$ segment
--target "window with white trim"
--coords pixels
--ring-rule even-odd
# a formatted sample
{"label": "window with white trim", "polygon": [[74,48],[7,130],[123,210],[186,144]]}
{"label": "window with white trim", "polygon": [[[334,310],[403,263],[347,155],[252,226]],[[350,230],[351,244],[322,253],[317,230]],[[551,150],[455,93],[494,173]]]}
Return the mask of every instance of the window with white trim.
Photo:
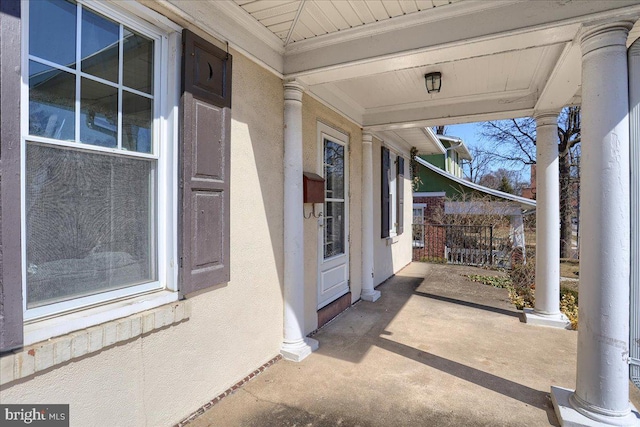
{"label": "window with white trim", "polygon": [[167,288],[174,230],[169,224],[172,191],[165,184],[174,180],[169,157],[171,150],[163,111],[167,108],[166,92],[161,90],[167,78],[167,64],[161,65],[161,59],[167,56],[167,34],[146,23],[96,3],[96,8],[65,0],[40,0],[23,4],[23,58],[22,147],[23,287],[24,317],[27,321],[120,299],[124,297]]}
{"label": "window with white trim", "polygon": [[381,203],[382,207],[381,218],[381,237],[384,238],[394,237],[403,233],[404,203],[404,158],[400,155],[391,151],[386,146],[382,147],[381,175],[382,179],[381,192]]}
{"label": "window with white trim", "polygon": [[389,200],[391,201],[389,206],[390,216],[389,214],[390,219],[389,224],[390,225],[389,232],[389,236],[392,237],[397,235],[397,202],[396,204],[397,196],[397,160],[398,156],[392,151],[390,151],[390,162],[391,166],[387,172],[388,176],[389,188]]}
{"label": "window with white trim", "polygon": [[413,204],[413,224],[424,224],[424,213],[426,205],[427,204]]}

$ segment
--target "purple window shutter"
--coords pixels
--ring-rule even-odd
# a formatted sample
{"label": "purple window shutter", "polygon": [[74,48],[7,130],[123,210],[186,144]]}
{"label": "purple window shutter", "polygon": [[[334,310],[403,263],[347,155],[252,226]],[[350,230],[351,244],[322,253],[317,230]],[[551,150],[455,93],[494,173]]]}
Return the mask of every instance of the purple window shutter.
{"label": "purple window shutter", "polygon": [[183,33],[182,90],[181,203],[181,215],[182,229],[180,239],[181,256],[180,265],[180,286],[182,295],[230,281],[230,220],[229,213],[230,201],[229,194],[231,103],[231,87],[232,59],[231,55],[185,29]]}
{"label": "purple window shutter", "polygon": [[21,223],[20,154],[20,89],[21,41],[20,0],[1,0],[0,5],[0,138],[1,142],[0,153],[0,353],[23,346],[23,321],[21,251]]}
{"label": "purple window shutter", "polygon": [[396,181],[397,189],[397,234],[399,235],[403,233],[404,202],[404,158],[399,156],[397,159],[397,177]]}
{"label": "purple window shutter", "polygon": [[384,238],[389,237],[390,223],[390,209],[389,186],[390,156],[390,152],[386,147],[382,147],[381,176],[381,237]]}

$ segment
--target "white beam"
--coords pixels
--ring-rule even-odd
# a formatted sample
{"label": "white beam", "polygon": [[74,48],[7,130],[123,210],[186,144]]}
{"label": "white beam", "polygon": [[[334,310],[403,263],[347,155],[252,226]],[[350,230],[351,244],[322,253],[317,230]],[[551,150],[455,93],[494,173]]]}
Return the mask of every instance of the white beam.
{"label": "white beam", "polygon": [[450,119],[454,122],[465,122],[460,118],[478,117],[482,120],[488,116],[507,118],[516,117],[519,111],[526,110],[531,112],[536,102],[535,94],[529,94],[523,93],[523,96],[511,98],[501,97],[490,99],[479,97],[476,101],[469,100],[463,103],[446,105],[427,105],[393,111],[383,111],[374,113],[366,112],[364,116],[364,126],[371,130],[383,128],[389,129],[391,126],[411,123],[414,125],[408,127],[415,127],[416,123],[430,122]]}
{"label": "white beam", "polygon": [[581,74],[581,55],[579,43],[575,42],[567,43],[554,69],[548,79],[544,87],[536,105],[536,110],[540,111],[559,110],[570,104],[572,100],[580,90]]}
{"label": "white beam", "polygon": [[307,94],[311,95],[325,104],[331,106],[332,109],[348,118],[361,127],[363,122],[364,109],[356,101],[341,93],[332,85],[311,86],[307,92]]}
{"label": "white beam", "polygon": [[147,6],[162,13],[185,28],[195,30],[199,29],[215,37],[224,43],[228,42],[229,46],[245,55],[275,74],[282,78],[284,69],[283,64],[284,47],[281,40],[263,26],[233,2],[223,1],[178,0],[137,0]]}
{"label": "white beam", "polygon": [[406,121],[402,122],[364,126],[364,130],[368,130],[374,132],[384,130],[388,130],[418,127],[430,127],[442,125],[451,125],[487,121],[508,119],[512,118],[529,117],[533,114],[533,108],[526,108],[526,109],[481,113],[445,117],[429,118],[421,120]]}
{"label": "white beam", "polygon": [[[493,49],[509,50],[527,48],[526,41],[536,46],[570,41],[575,37],[576,31],[583,22],[640,12],[640,6],[636,0],[622,0],[613,2],[503,2],[501,6],[480,10],[467,14],[461,14],[440,20],[397,27],[393,19],[381,23],[375,33],[353,39],[348,36],[352,30],[342,31],[342,38],[323,45],[321,37],[316,37],[304,51],[295,51],[293,47],[288,49],[285,59],[285,75],[303,77],[306,83],[311,84],[353,77],[344,69],[348,66],[360,66],[360,75],[368,68],[375,68],[367,73],[383,72],[384,64],[376,64],[381,59],[391,61],[393,69],[411,67],[416,60],[414,54],[423,55],[417,62],[424,64],[424,56],[435,56],[426,63],[438,63],[437,51],[445,47],[456,47],[464,50],[464,45],[472,45],[478,41],[495,43]],[[320,80],[313,81],[310,76],[320,71],[324,72],[335,71]],[[469,56],[481,49],[474,45]],[[509,37],[517,38],[509,45]],[[474,3],[460,2],[468,6]],[[343,71],[336,74],[337,69]]]}
{"label": "white beam", "polygon": [[311,85],[340,81],[426,65],[435,65],[467,59],[489,56],[494,54],[521,50],[543,46],[569,42],[575,37],[579,29],[578,23],[564,26],[543,29],[538,31],[517,31],[497,36],[494,34],[469,40],[463,40],[445,41],[441,44],[432,44],[416,49],[402,50],[402,46],[396,46],[397,50],[385,55],[363,59],[343,58],[339,61],[331,61],[331,58],[323,58],[325,64],[316,64],[306,63],[309,68],[312,64],[316,67],[300,71],[291,71],[290,55],[285,55],[285,72],[290,76],[294,76]]}

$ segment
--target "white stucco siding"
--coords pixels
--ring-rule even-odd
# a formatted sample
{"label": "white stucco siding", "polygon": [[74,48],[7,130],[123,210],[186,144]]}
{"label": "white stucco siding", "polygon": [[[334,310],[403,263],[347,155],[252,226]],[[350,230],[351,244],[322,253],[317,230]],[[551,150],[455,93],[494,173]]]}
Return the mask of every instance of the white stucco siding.
{"label": "white stucco siding", "polygon": [[233,55],[233,90],[231,150],[231,281],[190,297],[191,315],[188,320],[69,362],[4,386],[0,393],[1,403],[70,403],[71,426],[158,426],[173,425],[278,354],[282,339],[283,321],[282,283],[283,257],[283,133],[283,87],[280,79],[235,51]]}
{"label": "white stucco siding", "polygon": [[374,286],[378,285],[411,262],[412,256],[412,194],[410,176],[410,156],[408,152],[399,153],[405,158],[404,207],[403,215],[404,225],[404,230],[402,234],[388,238],[381,238],[381,148],[384,144],[378,139],[373,137],[373,206],[374,228]]}

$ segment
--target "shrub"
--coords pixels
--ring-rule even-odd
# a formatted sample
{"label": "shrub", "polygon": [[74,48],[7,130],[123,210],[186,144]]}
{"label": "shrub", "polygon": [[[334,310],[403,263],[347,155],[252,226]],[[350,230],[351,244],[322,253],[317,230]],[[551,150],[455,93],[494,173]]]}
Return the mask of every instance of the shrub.
{"label": "shrub", "polygon": [[577,296],[577,292],[572,290],[566,289],[561,289],[561,295],[560,308],[563,313],[567,316],[571,323],[571,329],[577,330],[578,324],[578,313]]}
{"label": "shrub", "polygon": [[535,302],[535,297],[534,293],[535,287],[535,258],[527,260],[526,264],[519,264],[513,265],[511,270],[509,270],[509,277],[511,281],[511,288],[509,291],[510,297],[516,308],[521,309],[533,307]]}
{"label": "shrub", "polygon": [[513,286],[518,288],[522,288],[529,287],[535,289],[535,258],[529,258],[525,264],[520,263],[512,266],[512,269],[508,273],[511,280]]}
{"label": "shrub", "polygon": [[493,276],[471,275],[466,276],[472,281],[499,288],[507,288],[511,286],[511,279],[508,277]]}
{"label": "shrub", "polygon": [[[508,273],[508,277],[502,277],[475,275],[466,276],[472,281],[500,288],[507,288],[510,300],[519,310],[534,307],[535,303],[535,257],[528,257],[527,263],[514,265]],[[565,314],[571,323],[571,328],[576,330],[578,326],[578,291],[562,285],[560,295],[560,311]]]}

